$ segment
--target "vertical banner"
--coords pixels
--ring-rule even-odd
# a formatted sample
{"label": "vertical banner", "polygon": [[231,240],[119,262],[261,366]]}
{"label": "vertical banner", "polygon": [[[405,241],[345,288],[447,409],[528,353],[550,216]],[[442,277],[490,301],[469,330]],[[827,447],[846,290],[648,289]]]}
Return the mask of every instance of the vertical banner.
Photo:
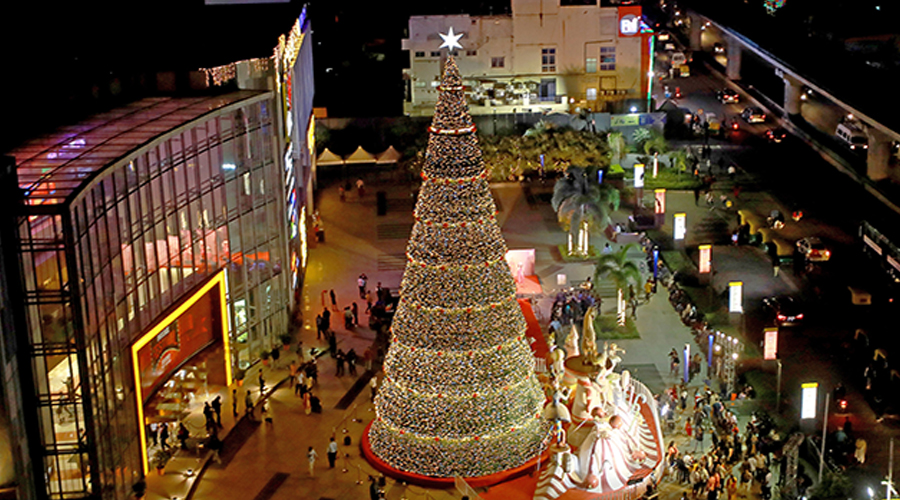
{"label": "vertical banner", "polygon": [[742,302],[742,287],[743,283],[739,281],[734,282],[729,282],[729,312],[734,313],[743,313]]}
{"label": "vertical banner", "polygon": [[764,360],[775,360],[777,357],[778,329],[776,328],[766,328],[764,332]]}
{"label": "vertical banner", "polygon": [[684,240],[686,233],[686,213],[675,213],[674,216],[674,232],[673,236],[675,240]]}
{"label": "vertical banner", "polygon": [[699,248],[699,273],[703,274],[710,273],[711,269],[711,245],[700,245]]}
{"label": "vertical banner", "polygon": [[816,419],[817,401],[817,397],[818,383],[805,383],[800,386],[802,391],[801,398],[801,419]]}
{"label": "vertical banner", "polygon": [[666,189],[655,189],[655,214],[665,214],[666,208]]}
{"label": "vertical banner", "polygon": [[690,380],[690,344],[684,344],[684,349],[683,356],[684,354],[683,371],[683,383],[688,384]]}
{"label": "vertical banner", "polygon": [[643,188],[644,184],[645,166],[644,164],[634,164],[634,188]]}

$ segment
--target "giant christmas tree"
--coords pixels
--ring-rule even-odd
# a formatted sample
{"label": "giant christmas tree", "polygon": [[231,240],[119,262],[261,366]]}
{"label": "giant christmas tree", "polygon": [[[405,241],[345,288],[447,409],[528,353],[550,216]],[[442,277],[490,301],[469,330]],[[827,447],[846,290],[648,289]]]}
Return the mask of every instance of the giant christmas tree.
{"label": "giant christmas tree", "polygon": [[505,257],[507,249],[495,216],[496,212],[473,123],[467,109],[458,68],[452,56],[447,59],[427,149],[421,189],[414,215],[416,220],[408,246],[408,261],[401,286],[401,300],[393,323],[391,345],[384,362],[384,380],[376,400],[377,416],[368,433],[372,451],[390,466],[400,470],[433,477],[482,476],[517,467],[539,454],[547,424],[539,418],[544,397],[533,371],[533,357],[525,336],[525,321],[515,297],[515,284]]}

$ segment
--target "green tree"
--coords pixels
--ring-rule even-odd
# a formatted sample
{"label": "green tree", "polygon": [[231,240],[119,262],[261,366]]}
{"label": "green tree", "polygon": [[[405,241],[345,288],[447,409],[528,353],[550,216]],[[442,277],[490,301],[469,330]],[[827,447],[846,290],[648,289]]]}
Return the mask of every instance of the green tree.
{"label": "green tree", "polygon": [[810,500],[842,500],[848,498],[851,492],[852,484],[848,477],[845,474],[837,472],[826,472],[823,477],[821,482],[813,487],[809,496]]}
{"label": "green tree", "polygon": [[555,185],[551,205],[556,212],[561,225],[568,233],[568,241],[567,250],[570,255],[588,255],[591,229],[596,227],[603,228],[609,226],[610,214],[619,208],[620,200],[619,191],[611,185],[594,183],[588,175],[588,169],[580,167],[569,167],[563,177],[559,179]]}
{"label": "green tree", "polygon": [[620,327],[625,325],[625,309],[626,299],[632,298],[624,296],[629,284],[636,285],[640,280],[640,271],[637,264],[627,256],[628,251],[635,245],[628,244],[615,251],[601,255],[596,262],[594,277],[595,283],[607,277],[613,282],[617,290],[617,320]]}

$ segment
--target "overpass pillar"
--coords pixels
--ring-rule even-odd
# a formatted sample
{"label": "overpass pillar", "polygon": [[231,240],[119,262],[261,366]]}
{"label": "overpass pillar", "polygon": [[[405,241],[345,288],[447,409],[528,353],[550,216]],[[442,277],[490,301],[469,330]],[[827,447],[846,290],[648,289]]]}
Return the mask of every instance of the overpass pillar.
{"label": "overpass pillar", "polygon": [[868,138],[867,159],[867,176],[874,181],[879,181],[890,177],[890,167],[889,165],[891,149],[891,139],[885,134],[872,127],[866,127],[866,133]]}
{"label": "overpass pillar", "polygon": [[701,39],[701,28],[706,21],[700,16],[696,14],[690,14],[689,48],[694,52],[702,50]]}
{"label": "overpass pillar", "polygon": [[784,103],[784,109],[788,116],[792,117],[800,114],[801,112],[800,108],[802,91],[802,83],[787,75],[781,75],[785,84]]}
{"label": "overpass pillar", "polygon": [[727,45],[727,54],[726,77],[730,80],[741,80],[741,65],[742,49],[739,41],[735,39],[729,39]]}

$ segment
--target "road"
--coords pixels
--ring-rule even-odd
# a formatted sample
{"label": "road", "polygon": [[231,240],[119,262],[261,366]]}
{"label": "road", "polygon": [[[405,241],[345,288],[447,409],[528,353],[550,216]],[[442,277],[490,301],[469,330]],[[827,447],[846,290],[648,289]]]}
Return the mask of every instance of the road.
{"label": "road", "polygon": [[[853,469],[854,484],[876,486],[886,472],[888,437],[900,437],[900,426],[889,420],[879,423],[863,397],[864,389],[861,376],[865,362],[851,357],[854,332],[864,329],[875,344],[899,354],[890,320],[898,311],[895,305],[855,306],[850,303],[848,284],[877,291],[883,282],[879,272],[870,268],[858,246],[855,236],[861,220],[877,221],[875,225],[897,225],[897,217],[826,162],[806,144],[791,136],[781,144],[768,143],[763,133],[768,129],[779,125],[770,113],[766,123],[753,125],[740,121],[740,132],[730,132],[725,140],[711,140],[714,158],[721,154],[747,174],[753,187],[772,197],[766,202],[782,211],[801,208],[806,216],[799,223],[789,222],[781,232],[783,238],[792,241],[808,236],[819,236],[830,246],[834,257],[830,262],[805,269],[797,268],[789,271],[797,296],[805,303],[806,317],[802,326],[781,329],[779,350],[784,369],[784,410],[798,421],[799,384],[816,380],[828,392],[840,381],[848,387],[851,414],[831,416],[830,427],[833,431],[849,416],[855,432],[869,442],[869,460],[864,468]],[[676,101],[679,107],[731,119],[750,103],[747,95],[742,93],[740,104],[721,104],[714,94],[726,84],[704,71],[701,65],[694,65],[691,77],[662,81],[673,91],[679,86],[683,97]],[[840,115],[835,106],[813,96],[803,103],[804,118],[832,128]],[[745,331],[749,343],[761,342],[763,328],[771,323],[756,301],[747,305]],[[774,364],[759,364],[761,370],[774,371]],[[765,214],[766,206],[755,206],[756,213]],[[771,279],[773,294],[777,289],[776,280]]]}

